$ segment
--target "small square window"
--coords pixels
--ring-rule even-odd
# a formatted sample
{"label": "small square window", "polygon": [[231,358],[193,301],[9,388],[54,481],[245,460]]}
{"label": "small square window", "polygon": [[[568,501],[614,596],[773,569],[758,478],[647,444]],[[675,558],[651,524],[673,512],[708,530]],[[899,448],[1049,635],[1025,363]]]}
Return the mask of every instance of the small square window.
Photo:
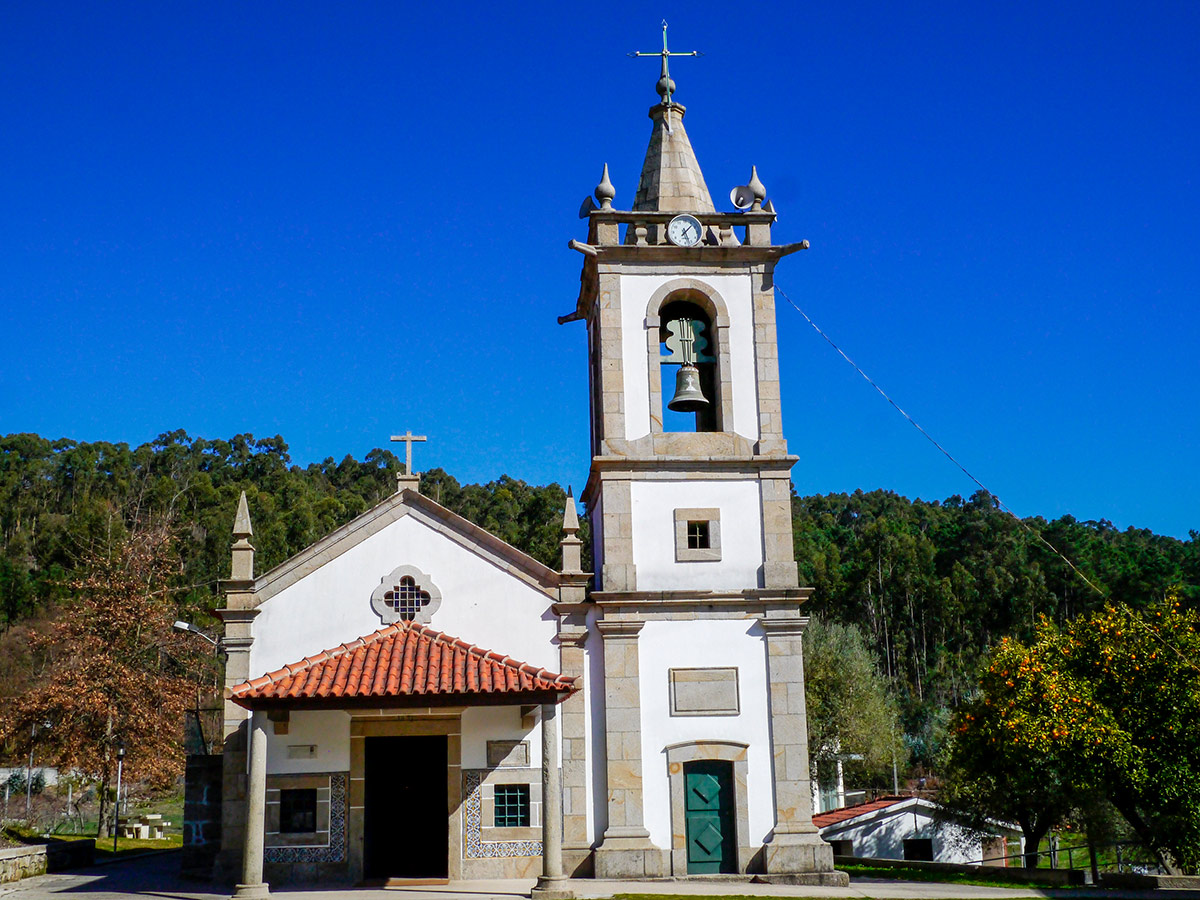
{"label": "small square window", "polygon": [[494,786],[493,798],[494,808],[494,827],[528,827],[530,819],[530,788],[528,784],[499,784]]}
{"label": "small square window", "polygon": [[720,509],[714,508],[680,508],[674,510],[675,548],[675,562],[692,562],[721,561]]}
{"label": "small square window", "polygon": [[284,789],[280,791],[280,833],[316,833],[316,818],[317,792],[314,787],[304,789]]}

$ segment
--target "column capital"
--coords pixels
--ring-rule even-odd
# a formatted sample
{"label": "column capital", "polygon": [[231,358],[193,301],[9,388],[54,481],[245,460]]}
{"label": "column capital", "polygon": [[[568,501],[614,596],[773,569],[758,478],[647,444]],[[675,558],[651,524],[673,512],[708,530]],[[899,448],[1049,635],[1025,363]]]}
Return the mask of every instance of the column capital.
{"label": "column capital", "polygon": [[759,619],[759,623],[768,638],[774,637],[801,636],[809,624],[809,617],[805,616],[774,618],[766,617]]}
{"label": "column capital", "polygon": [[635,639],[646,623],[642,620],[611,620],[599,619],[596,623],[597,628],[605,640],[616,639]]}

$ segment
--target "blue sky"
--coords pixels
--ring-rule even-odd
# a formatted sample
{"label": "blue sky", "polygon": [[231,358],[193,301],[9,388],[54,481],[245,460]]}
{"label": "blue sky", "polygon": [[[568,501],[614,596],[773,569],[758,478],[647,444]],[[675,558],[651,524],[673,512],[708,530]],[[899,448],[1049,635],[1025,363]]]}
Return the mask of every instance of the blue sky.
{"label": "blue sky", "polygon": [[[813,248],[782,263],[777,281],[860,365],[1019,514],[1105,519],[1184,537],[1200,524],[1200,258],[1200,3],[1141,3],[504,4],[288,3],[6,4],[0,22],[0,430],[139,443],[176,427],[206,437],[283,434],[297,462],[362,455],[408,427],[431,438],[415,449],[418,469],[441,465],[464,482],[512,476],[583,485],[588,466],[584,329],[555,323],[577,297],[580,258],[565,243],[585,231],[575,212],[609,162],[620,208],[630,204],[647,141],[657,64],[624,55],[655,48],[666,16],[673,48],[705,51],[673,66],[693,145],[718,205],[755,163],[780,215],[777,241],[810,240]],[[779,308],[785,424],[801,493],[890,488],[911,497],[939,499],[974,488],[782,302]]]}

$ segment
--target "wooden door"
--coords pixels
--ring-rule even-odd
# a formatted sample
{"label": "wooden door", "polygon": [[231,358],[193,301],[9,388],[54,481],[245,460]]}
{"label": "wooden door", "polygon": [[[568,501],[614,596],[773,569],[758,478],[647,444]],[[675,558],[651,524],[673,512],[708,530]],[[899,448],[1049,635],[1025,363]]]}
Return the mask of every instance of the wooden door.
{"label": "wooden door", "polygon": [[368,737],[365,744],[364,877],[373,880],[392,878],[445,878],[448,874],[449,825],[447,767],[447,738],[440,736]]}
{"label": "wooden door", "polygon": [[689,874],[737,873],[737,839],[735,826],[732,764],[724,761],[703,760],[684,764],[685,796],[685,818],[687,849],[687,870]]}

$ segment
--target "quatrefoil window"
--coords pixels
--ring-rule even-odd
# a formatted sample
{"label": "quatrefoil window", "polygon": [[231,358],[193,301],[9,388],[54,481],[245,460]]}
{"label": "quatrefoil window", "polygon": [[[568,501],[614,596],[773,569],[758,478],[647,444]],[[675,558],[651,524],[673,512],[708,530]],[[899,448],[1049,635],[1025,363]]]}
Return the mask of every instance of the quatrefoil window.
{"label": "quatrefoil window", "polygon": [[404,565],[397,568],[383,578],[371,597],[372,607],[386,625],[399,621],[413,621],[428,623],[441,602],[440,592],[433,584],[429,576],[413,566]]}

